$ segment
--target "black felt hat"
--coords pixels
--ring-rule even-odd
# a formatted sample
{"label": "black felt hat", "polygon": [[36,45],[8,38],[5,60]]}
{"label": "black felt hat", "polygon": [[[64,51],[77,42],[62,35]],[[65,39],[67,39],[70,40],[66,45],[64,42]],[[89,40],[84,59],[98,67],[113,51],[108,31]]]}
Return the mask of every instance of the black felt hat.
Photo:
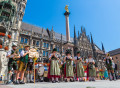
{"label": "black felt hat", "polygon": [[71,54],[72,49],[71,51],[71,49],[67,49],[66,51],[66,55],[69,54]]}
{"label": "black felt hat", "polygon": [[77,51],[77,54],[80,54],[80,51]]}
{"label": "black felt hat", "polygon": [[55,49],[54,47],[53,51],[57,51],[56,47]]}

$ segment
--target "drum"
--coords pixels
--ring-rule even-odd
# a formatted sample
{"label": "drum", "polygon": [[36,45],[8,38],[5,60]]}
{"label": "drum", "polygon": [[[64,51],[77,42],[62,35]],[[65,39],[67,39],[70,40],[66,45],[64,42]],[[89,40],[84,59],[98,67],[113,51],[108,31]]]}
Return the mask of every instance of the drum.
{"label": "drum", "polygon": [[44,66],[42,66],[38,68],[38,74],[39,76],[43,76],[44,74]]}
{"label": "drum", "polygon": [[39,53],[35,50],[37,49],[30,49],[29,52],[30,52],[29,55],[30,58],[35,58],[33,57],[39,58]]}

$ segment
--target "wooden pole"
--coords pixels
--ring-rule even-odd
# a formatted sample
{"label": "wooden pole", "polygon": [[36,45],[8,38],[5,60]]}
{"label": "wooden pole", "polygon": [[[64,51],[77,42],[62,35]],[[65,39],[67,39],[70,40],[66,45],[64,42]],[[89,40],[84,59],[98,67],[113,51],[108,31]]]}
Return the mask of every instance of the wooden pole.
{"label": "wooden pole", "polygon": [[35,83],[35,59],[34,61],[34,85]]}

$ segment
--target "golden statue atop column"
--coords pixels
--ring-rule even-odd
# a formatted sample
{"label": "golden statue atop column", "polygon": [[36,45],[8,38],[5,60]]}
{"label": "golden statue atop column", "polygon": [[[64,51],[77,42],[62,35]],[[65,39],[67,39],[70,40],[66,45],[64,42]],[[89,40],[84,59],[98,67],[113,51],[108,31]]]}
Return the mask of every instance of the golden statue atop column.
{"label": "golden statue atop column", "polygon": [[66,5],[65,8],[66,12],[69,12],[68,7],[68,5]]}

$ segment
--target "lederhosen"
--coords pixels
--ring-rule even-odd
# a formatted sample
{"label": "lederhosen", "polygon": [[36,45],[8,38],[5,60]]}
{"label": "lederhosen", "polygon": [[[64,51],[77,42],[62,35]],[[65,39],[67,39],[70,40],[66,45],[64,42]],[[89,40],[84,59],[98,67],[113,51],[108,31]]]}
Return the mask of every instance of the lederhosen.
{"label": "lederhosen", "polygon": [[64,78],[73,78],[74,77],[73,66],[72,62],[67,56],[66,58],[65,71],[64,70],[65,74],[64,72]]}
{"label": "lederhosen", "polygon": [[21,55],[20,60],[19,67],[19,71],[25,71],[27,67],[29,55],[28,53],[27,55],[23,57]]}
{"label": "lederhosen", "polygon": [[112,65],[112,61],[110,59],[106,59],[106,66],[107,70],[113,70]]}
{"label": "lederhosen", "polygon": [[[11,71],[13,67],[13,70],[17,70],[18,68],[17,59],[14,60],[13,58],[9,58],[8,67],[8,71]],[[13,52],[15,51],[11,50],[11,55],[15,53]]]}
{"label": "lederhosen", "polygon": [[77,57],[77,60],[78,60],[79,60],[80,61],[76,61],[78,62],[76,64],[76,74],[77,72],[76,76],[79,77],[84,77],[84,68],[82,62],[82,60],[81,62],[80,59],[82,57]]}
{"label": "lederhosen", "polygon": [[[88,65],[89,73],[89,77],[95,77],[96,75],[96,71],[95,66],[91,61]],[[89,63],[89,58],[88,61]]]}
{"label": "lederhosen", "polygon": [[48,78],[55,77],[53,78],[60,77],[60,69],[57,58],[53,56],[52,58],[51,56],[51,59],[48,73]]}
{"label": "lederhosen", "polygon": [[30,60],[29,58],[27,66],[27,71],[32,71],[33,69],[33,62],[30,62],[31,58]]}

